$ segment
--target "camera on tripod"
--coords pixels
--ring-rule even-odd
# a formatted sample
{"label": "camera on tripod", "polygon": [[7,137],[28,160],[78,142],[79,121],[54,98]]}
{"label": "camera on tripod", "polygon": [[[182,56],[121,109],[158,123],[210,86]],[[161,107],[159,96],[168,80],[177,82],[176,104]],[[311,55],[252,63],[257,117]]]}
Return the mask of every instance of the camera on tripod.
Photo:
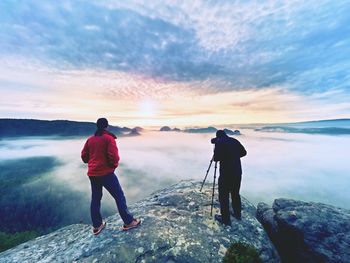
{"label": "camera on tripod", "polygon": [[215,144],[220,140],[225,137],[227,137],[227,135],[225,131],[223,130],[218,130],[216,133],[216,137],[211,139],[211,143],[214,144]]}
{"label": "camera on tripod", "polygon": [[[216,178],[217,165],[217,161],[215,161],[214,176],[212,192],[211,208],[211,212],[210,215],[212,216],[213,209],[214,197],[215,184]],[[206,174],[201,186],[200,191],[201,192],[202,190],[208,175],[209,171],[214,160],[214,154],[210,161],[209,166],[206,172]],[[211,141],[212,144],[216,144],[218,138],[212,138]]]}

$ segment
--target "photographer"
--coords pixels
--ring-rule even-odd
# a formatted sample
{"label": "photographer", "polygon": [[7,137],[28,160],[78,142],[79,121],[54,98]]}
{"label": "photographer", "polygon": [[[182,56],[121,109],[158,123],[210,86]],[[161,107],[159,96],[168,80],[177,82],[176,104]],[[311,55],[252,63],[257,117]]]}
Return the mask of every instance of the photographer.
{"label": "photographer", "polygon": [[214,162],[220,161],[220,173],[218,185],[219,187],[219,198],[221,215],[215,215],[215,219],[226,225],[231,225],[229,209],[229,194],[231,194],[232,206],[234,212],[234,216],[237,220],[241,220],[241,200],[239,192],[240,190],[242,170],[240,158],[246,155],[247,153],[245,149],[239,141],[230,137],[222,130],[218,130],[216,133],[216,138],[212,139],[212,143],[215,143],[214,156]]}

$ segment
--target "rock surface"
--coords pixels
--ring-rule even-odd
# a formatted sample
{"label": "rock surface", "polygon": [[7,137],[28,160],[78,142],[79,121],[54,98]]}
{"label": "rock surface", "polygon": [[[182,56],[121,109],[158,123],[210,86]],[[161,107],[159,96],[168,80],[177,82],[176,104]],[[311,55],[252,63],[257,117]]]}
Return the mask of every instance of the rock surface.
{"label": "rock surface", "polygon": [[257,210],[257,217],[264,226],[269,235],[279,251],[282,262],[315,262],[319,263],[324,262],[350,262],[350,211],[319,203],[305,202],[286,199],[275,199],[272,209],[263,203],[259,204]]}
{"label": "rock surface", "polygon": [[[263,262],[279,262],[279,257],[274,247],[263,228],[255,217],[256,208],[242,197],[243,210],[242,215],[242,220],[238,221],[232,218],[232,227],[223,226],[215,221],[210,217],[211,197],[211,184],[206,185],[201,193],[199,190],[201,182],[184,181],[153,194],[149,198],[130,206],[130,210],[137,217],[141,218],[143,223],[139,228],[124,232],[119,229],[122,223],[118,214],[107,218],[107,227],[99,236],[93,236],[89,225],[79,224],[66,227],[45,236],[40,237],[11,249],[0,254],[0,262],[108,262],[202,262],[221,262],[226,250],[232,242],[244,242],[256,247]],[[218,203],[216,199],[214,212],[218,212]]]}

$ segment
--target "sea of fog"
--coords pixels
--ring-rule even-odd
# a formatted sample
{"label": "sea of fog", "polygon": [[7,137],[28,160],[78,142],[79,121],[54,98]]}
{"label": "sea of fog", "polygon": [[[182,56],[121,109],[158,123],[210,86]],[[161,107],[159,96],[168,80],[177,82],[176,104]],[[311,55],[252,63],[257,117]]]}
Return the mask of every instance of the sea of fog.
{"label": "sea of fog", "polygon": [[[350,135],[339,136],[261,132],[248,129],[244,129],[241,136],[235,136],[247,149],[248,155],[242,159],[243,175],[241,190],[241,194],[255,204],[262,201],[271,204],[274,199],[283,197],[311,201],[320,202],[350,209],[350,168],[349,161]],[[149,131],[135,137],[121,137],[117,139],[121,160],[116,172],[120,180],[129,204],[141,199],[158,189],[168,186],[180,180],[189,179],[203,180],[213,153],[213,146],[209,140],[215,134],[195,134],[175,132],[153,132]],[[55,158],[61,163],[50,172],[53,186],[56,182],[68,189],[84,194],[89,200],[90,194],[90,188],[89,181],[86,175],[87,166],[81,162],[80,153],[86,138],[59,138],[55,137],[10,139],[0,141],[0,161],[4,162],[21,158],[50,156]],[[114,203],[108,194],[104,194],[104,206],[114,207]],[[207,182],[212,183],[214,167],[212,167]]]}

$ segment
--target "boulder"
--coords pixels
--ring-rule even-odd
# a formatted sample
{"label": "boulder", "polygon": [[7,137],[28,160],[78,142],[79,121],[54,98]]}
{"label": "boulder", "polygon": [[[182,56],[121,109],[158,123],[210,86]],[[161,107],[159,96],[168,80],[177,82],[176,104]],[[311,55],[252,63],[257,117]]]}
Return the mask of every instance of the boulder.
{"label": "boulder", "polygon": [[263,225],[279,252],[283,262],[306,262],[310,263],[331,262],[350,262],[350,211],[324,204],[318,203],[297,201],[288,199],[275,199],[272,209],[263,203],[258,203],[257,214],[257,218]]}
{"label": "boulder", "polygon": [[[137,217],[142,219],[142,225],[138,228],[125,232],[120,230],[122,222],[118,214],[106,218],[107,224],[106,228],[97,236],[92,235],[90,225],[82,224],[71,225],[44,236],[37,238],[0,254],[0,262],[107,262],[202,262],[221,262],[228,247],[234,242],[244,242],[256,248],[263,262],[280,262],[278,254],[263,228],[255,217],[256,208],[242,197],[242,220],[238,221],[232,218],[232,227],[224,226],[216,221],[210,216],[212,185],[207,183],[200,193],[201,182],[189,181],[183,181],[172,186],[154,193],[148,198],[129,207],[130,211]],[[214,213],[218,212],[219,204],[215,192]]]}
{"label": "boulder", "polygon": [[229,129],[227,129],[225,128],[224,130],[227,135],[241,135],[240,131],[239,130],[235,130],[233,131]]}
{"label": "boulder", "polygon": [[137,136],[141,135],[139,131],[137,130],[139,129],[134,128],[132,129],[131,129],[130,133],[127,135],[132,136]]}
{"label": "boulder", "polygon": [[160,128],[160,131],[171,131],[172,129],[168,126],[164,126]]}

